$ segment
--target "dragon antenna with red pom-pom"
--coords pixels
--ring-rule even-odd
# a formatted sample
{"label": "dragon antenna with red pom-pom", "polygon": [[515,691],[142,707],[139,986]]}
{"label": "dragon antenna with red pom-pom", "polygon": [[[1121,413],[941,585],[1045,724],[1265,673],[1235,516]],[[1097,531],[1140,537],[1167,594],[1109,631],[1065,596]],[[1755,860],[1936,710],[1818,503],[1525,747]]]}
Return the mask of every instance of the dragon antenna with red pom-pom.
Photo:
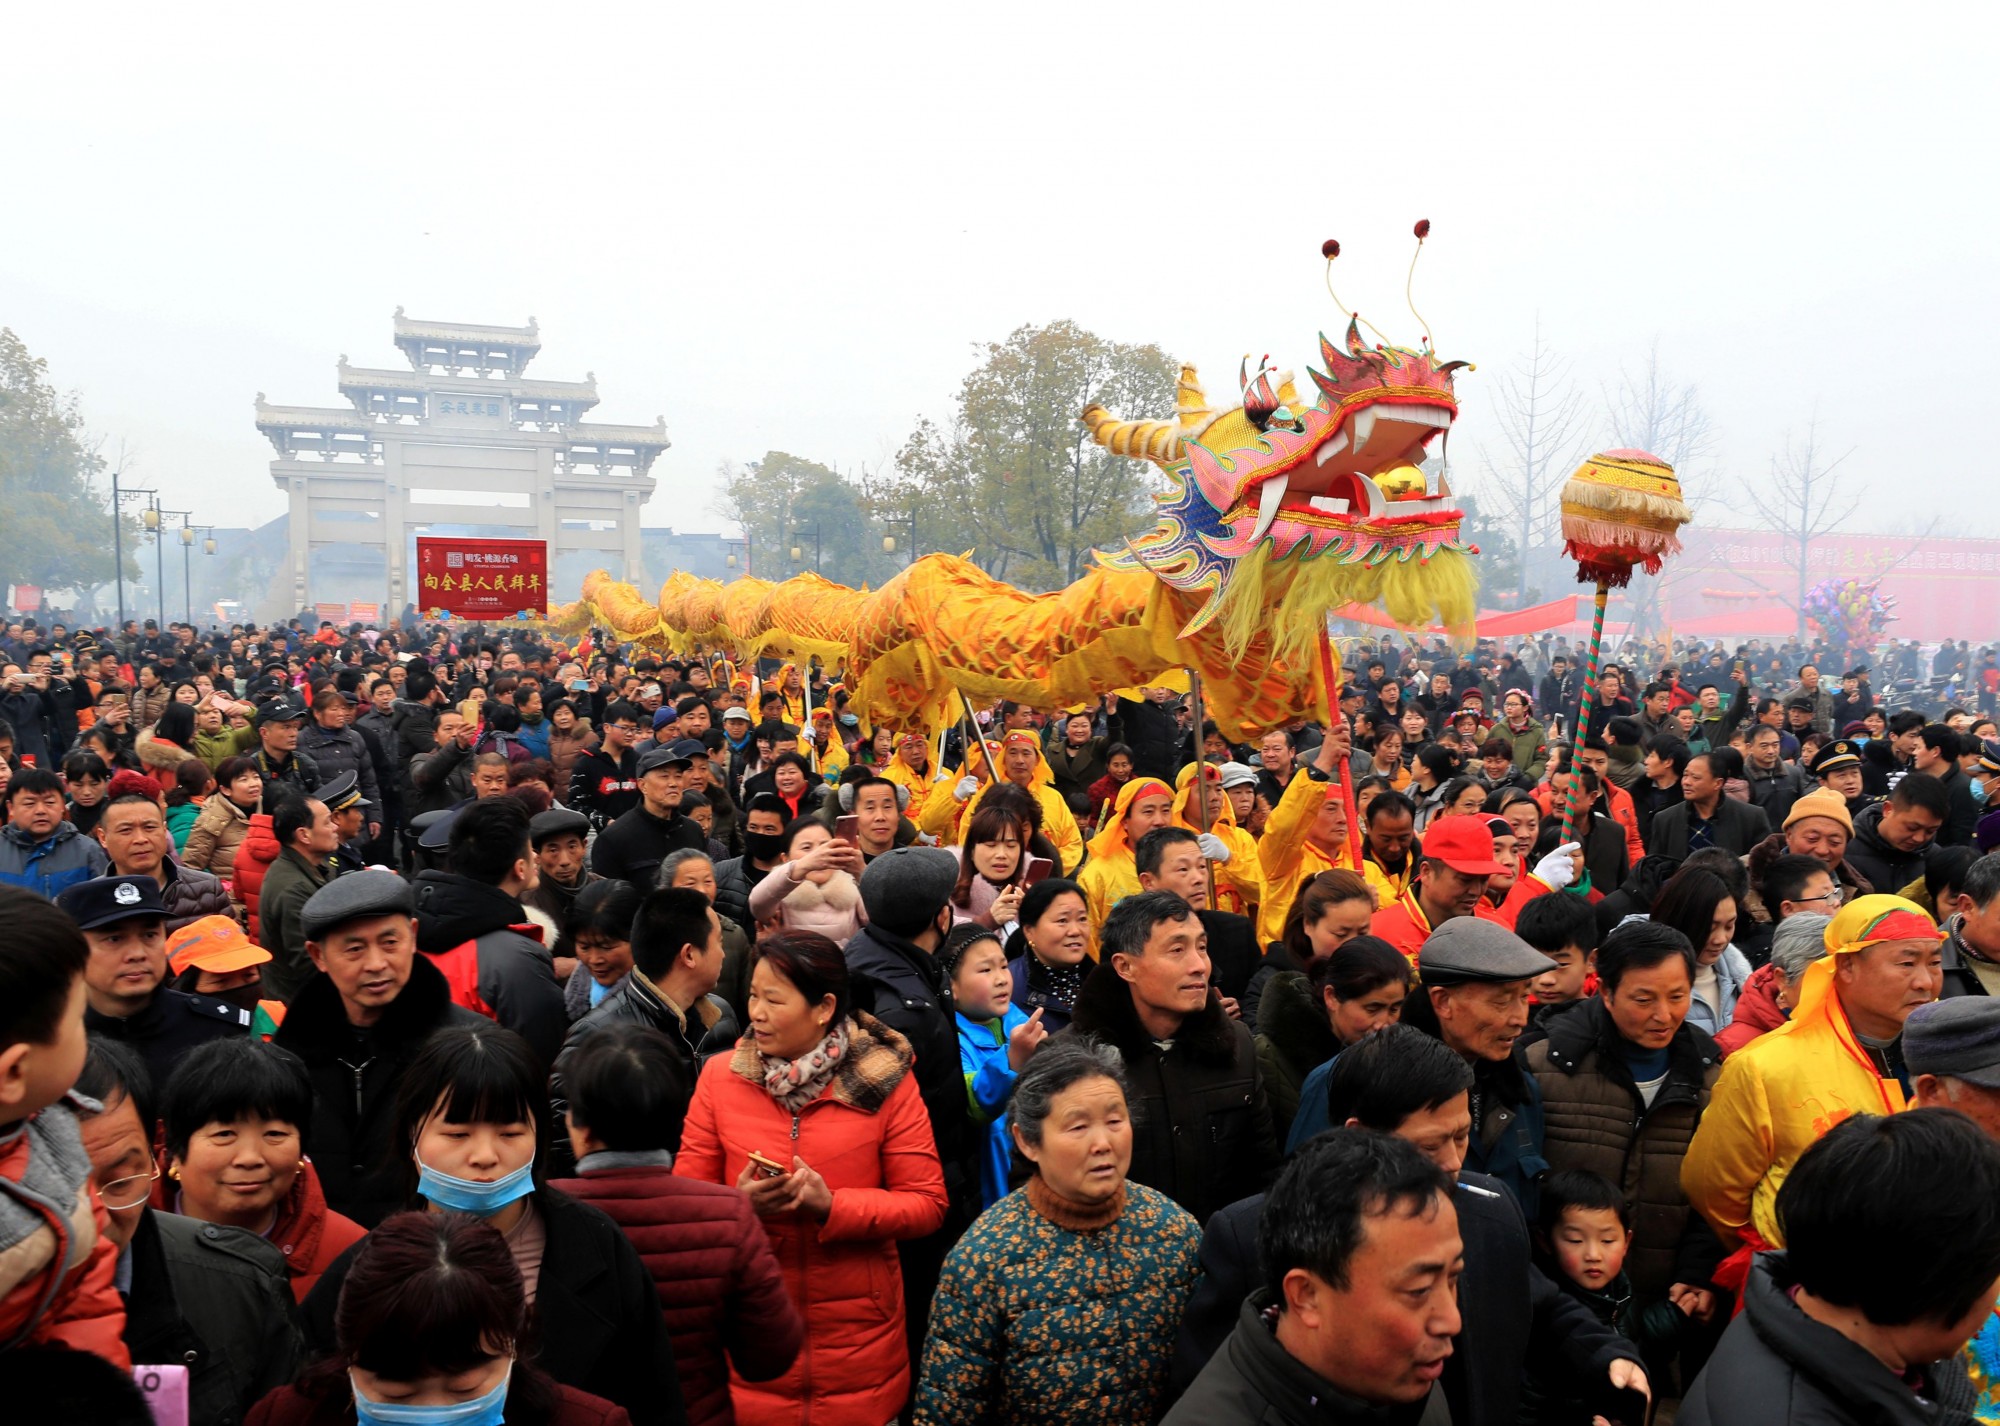
{"label": "dragon antenna with red pom-pom", "polygon": [[1332,287],[1331,274],[1333,262],[1340,254],[1341,246],[1338,240],[1329,238],[1322,245],[1321,252],[1327,263],[1325,278],[1327,290],[1339,309],[1350,316],[1354,323],[1366,326],[1385,342],[1389,340],[1384,333],[1342,302]]}
{"label": "dragon antenna with red pom-pom", "polygon": [[1414,307],[1413,294],[1413,281],[1415,268],[1422,251],[1424,242],[1430,233],[1431,225],[1429,219],[1421,219],[1415,225],[1413,231],[1418,243],[1406,279],[1406,301],[1420,328],[1420,339],[1424,350],[1435,350],[1435,345],[1431,338],[1428,325]]}

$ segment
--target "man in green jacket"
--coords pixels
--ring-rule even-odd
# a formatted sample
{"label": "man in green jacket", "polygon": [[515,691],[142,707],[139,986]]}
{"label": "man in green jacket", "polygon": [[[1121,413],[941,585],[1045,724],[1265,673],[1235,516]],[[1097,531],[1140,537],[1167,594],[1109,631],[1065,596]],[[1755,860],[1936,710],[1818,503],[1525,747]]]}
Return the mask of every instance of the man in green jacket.
{"label": "man in green jacket", "polygon": [[306,901],[335,875],[330,861],[339,844],[339,834],[328,807],[320,800],[284,797],[272,813],[273,833],[282,850],[266,874],[259,900],[259,926],[263,947],[273,955],[264,972],[265,984],[276,997],[290,1003],[313,973],[300,916]]}

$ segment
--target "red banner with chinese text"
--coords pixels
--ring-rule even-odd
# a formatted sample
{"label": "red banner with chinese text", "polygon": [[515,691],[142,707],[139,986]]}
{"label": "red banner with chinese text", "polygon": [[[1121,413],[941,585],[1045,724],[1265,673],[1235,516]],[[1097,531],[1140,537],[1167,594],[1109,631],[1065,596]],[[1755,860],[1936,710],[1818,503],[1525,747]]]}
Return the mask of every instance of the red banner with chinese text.
{"label": "red banner with chinese text", "polygon": [[543,541],[441,537],[418,537],[417,602],[425,617],[491,621],[543,619],[547,608],[547,546]]}

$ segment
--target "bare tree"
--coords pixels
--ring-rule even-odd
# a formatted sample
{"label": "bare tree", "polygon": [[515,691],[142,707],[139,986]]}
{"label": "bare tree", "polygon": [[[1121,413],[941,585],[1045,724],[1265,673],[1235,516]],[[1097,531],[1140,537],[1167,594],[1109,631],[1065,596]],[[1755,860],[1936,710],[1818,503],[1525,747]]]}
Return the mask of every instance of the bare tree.
{"label": "bare tree", "polygon": [[1699,483],[1717,443],[1716,433],[1695,385],[1676,382],[1662,369],[1656,337],[1643,364],[1636,372],[1621,368],[1616,389],[1606,389],[1605,399],[1613,441],[1617,446],[1645,450],[1673,466],[1681,483],[1685,500]]}
{"label": "bare tree", "polygon": [[1525,601],[1530,587],[1530,570],[1539,562],[1545,569],[1558,538],[1560,486],[1583,451],[1588,437],[1583,398],[1570,376],[1567,362],[1557,356],[1546,343],[1537,317],[1532,346],[1495,385],[1501,453],[1497,459],[1488,451],[1479,490],[1495,522],[1512,533],[1518,552],[1517,596]]}
{"label": "bare tree", "polygon": [[1810,548],[1814,540],[1841,526],[1859,508],[1860,496],[1847,497],[1839,469],[1853,449],[1829,460],[1821,446],[1816,413],[1800,439],[1787,435],[1785,449],[1771,458],[1769,478],[1763,485],[1747,485],[1744,492],[1759,516],[1785,539],[1785,567],[1793,576],[1798,636],[1803,642],[1806,632],[1803,608],[1808,590]]}
{"label": "bare tree", "polygon": [[[1612,446],[1644,450],[1673,466],[1689,507],[1697,507],[1705,490],[1718,437],[1695,384],[1677,382],[1663,369],[1656,336],[1643,363],[1636,371],[1621,367],[1616,386],[1604,390]],[[1678,560],[1669,562],[1657,577],[1636,576],[1627,594],[1631,619],[1637,627],[1651,629],[1660,623],[1660,608],[1675,584],[1701,571],[1698,562]]]}

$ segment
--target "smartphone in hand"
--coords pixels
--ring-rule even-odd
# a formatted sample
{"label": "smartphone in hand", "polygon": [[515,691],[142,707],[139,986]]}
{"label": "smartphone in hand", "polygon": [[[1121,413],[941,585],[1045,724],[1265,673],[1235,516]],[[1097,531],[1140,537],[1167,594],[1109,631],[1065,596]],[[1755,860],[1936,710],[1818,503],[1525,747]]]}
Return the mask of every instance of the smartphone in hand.
{"label": "smartphone in hand", "polygon": [[858,849],[859,819],[854,815],[845,815],[836,819],[833,835],[835,840],[844,842]]}
{"label": "smartphone in hand", "polygon": [[1023,878],[1024,887],[1031,888],[1054,873],[1055,865],[1051,860],[1044,857],[1034,856],[1029,858],[1024,869]]}
{"label": "smartphone in hand", "polygon": [[769,1179],[783,1176],[790,1172],[789,1168],[755,1151],[750,1151],[747,1156],[749,1161],[756,1169],[758,1178]]}

